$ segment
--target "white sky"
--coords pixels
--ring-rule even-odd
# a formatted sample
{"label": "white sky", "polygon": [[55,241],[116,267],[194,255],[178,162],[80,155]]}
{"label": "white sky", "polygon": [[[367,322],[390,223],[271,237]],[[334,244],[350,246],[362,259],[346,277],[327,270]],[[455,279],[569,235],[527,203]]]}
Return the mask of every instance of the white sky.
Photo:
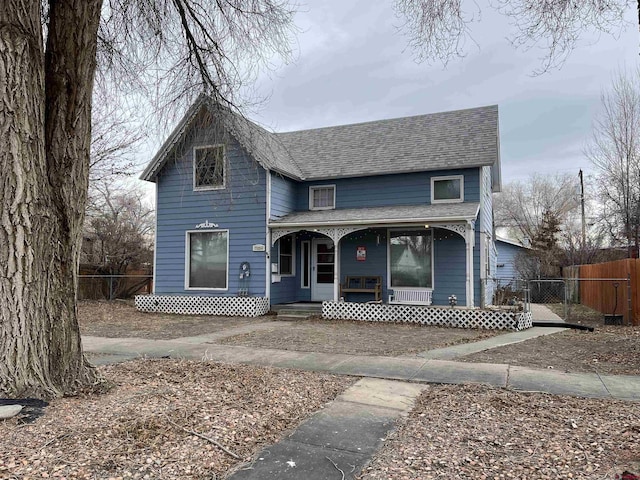
{"label": "white sky", "polygon": [[640,39],[634,8],[628,12],[629,26],[617,39],[607,36],[587,35],[561,68],[537,77],[531,74],[540,64],[541,50],[519,51],[511,46],[506,38],[510,31],[507,19],[497,14],[479,0],[482,10],[481,23],[472,25],[472,34],[479,47],[468,41],[466,58],[452,60],[446,69],[440,64],[416,64],[407,45],[407,39],[396,30],[400,22],[394,15],[391,0],[321,0],[302,5],[295,22],[302,29],[297,38],[297,53],[294,62],[268,75],[263,75],[256,87],[256,95],[267,99],[248,115],[257,122],[275,131],[287,131],[422,114],[494,104],[499,104],[501,150],[503,182],[525,178],[534,171],[553,173],[591,171],[590,163],[582,155],[583,146],[590,134],[592,121],[599,108],[601,90],[608,87],[615,71],[621,67],[635,68],[640,50]]}

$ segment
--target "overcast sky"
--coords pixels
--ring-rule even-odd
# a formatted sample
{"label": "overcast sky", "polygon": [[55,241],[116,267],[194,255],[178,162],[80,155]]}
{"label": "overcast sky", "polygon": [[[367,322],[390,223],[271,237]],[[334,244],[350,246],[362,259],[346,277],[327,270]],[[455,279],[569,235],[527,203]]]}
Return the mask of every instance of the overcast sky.
{"label": "overcast sky", "polygon": [[640,51],[640,39],[633,9],[628,14],[630,25],[616,40],[610,36],[586,36],[561,69],[538,76],[531,75],[541,64],[541,50],[519,51],[513,48],[506,39],[510,31],[508,20],[486,7],[482,9],[482,21],[472,27],[472,35],[479,46],[467,42],[467,57],[453,60],[445,69],[441,64],[417,64],[404,36],[398,32],[399,20],[393,15],[392,0],[369,1],[325,0],[307,3],[296,17],[296,24],[303,30],[298,34],[295,62],[259,80],[257,95],[269,98],[250,117],[276,131],[296,130],[460,109],[492,104],[499,104],[501,152],[504,182],[525,178],[532,172],[578,172],[579,168],[592,169],[582,153],[584,143],[590,134],[592,121],[599,108],[601,91],[610,84],[613,73],[621,67],[634,68]]}
{"label": "overcast sky", "polygon": [[[477,0],[482,9],[481,22],[473,25],[471,34],[478,45],[467,42],[466,57],[453,59],[446,68],[439,64],[417,64],[405,38],[398,30],[400,22],[394,15],[393,0],[316,0],[300,6],[295,22],[301,30],[297,36],[294,62],[259,78],[254,95],[265,100],[248,113],[250,118],[274,131],[289,131],[462,109],[493,104],[499,104],[501,153],[503,181],[524,180],[533,172],[577,174],[580,167],[588,173],[593,169],[582,152],[591,131],[592,122],[600,107],[600,93],[610,85],[613,74],[620,68],[635,69],[640,51],[640,37],[634,9],[630,9],[627,16],[630,25],[616,39],[608,35],[586,35],[562,67],[539,76],[532,75],[542,64],[543,51],[534,49],[523,51],[514,49],[507,39],[511,31],[508,20],[484,5],[486,0]],[[148,161],[162,142],[161,138],[146,145]]]}

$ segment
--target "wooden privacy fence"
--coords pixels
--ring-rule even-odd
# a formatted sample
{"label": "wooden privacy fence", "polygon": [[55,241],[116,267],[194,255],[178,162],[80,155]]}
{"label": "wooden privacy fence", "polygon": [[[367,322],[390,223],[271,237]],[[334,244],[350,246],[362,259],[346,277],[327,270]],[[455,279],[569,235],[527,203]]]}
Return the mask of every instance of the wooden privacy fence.
{"label": "wooden privacy fence", "polygon": [[[616,313],[624,315],[624,324],[640,325],[640,298],[639,294],[640,278],[640,259],[624,259],[605,263],[567,267],[563,269],[563,275],[569,282],[569,290],[572,297],[578,292],[574,291],[579,288],[579,302],[604,314],[612,314],[615,308]],[[577,280],[577,285],[570,280]]]}

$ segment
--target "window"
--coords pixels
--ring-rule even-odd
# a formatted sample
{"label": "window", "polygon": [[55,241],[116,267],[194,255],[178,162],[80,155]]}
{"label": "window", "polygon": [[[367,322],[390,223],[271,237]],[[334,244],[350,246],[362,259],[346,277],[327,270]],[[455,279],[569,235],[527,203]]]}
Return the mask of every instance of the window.
{"label": "window", "polygon": [[311,250],[309,241],[302,241],[301,244],[302,251],[301,254],[301,260],[302,264],[301,271],[302,275],[301,282],[301,288],[310,288],[310,261],[311,263],[310,254]]}
{"label": "window", "polygon": [[309,188],[309,210],[316,210],[335,209],[335,185],[329,185],[327,186],[317,186]]}
{"label": "window", "polygon": [[225,184],[225,153],[223,145],[215,145],[217,146],[199,147],[194,148],[194,190],[219,189],[224,188]]}
{"label": "window", "polygon": [[436,177],[431,177],[431,203],[447,203],[460,202],[464,201],[464,178],[461,174],[456,176]]}
{"label": "window", "polygon": [[187,233],[186,244],[186,289],[211,289],[226,290],[228,275],[228,231],[196,231]]}
{"label": "window", "polygon": [[279,239],[279,275],[294,275],[294,235],[288,235]]}
{"label": "window", "polygon": [[433,288],[432,267],[432,235],[430,229],[410,231],[390,231],[389,238],[389,275],[391,288],[409,287],[414,288]]}

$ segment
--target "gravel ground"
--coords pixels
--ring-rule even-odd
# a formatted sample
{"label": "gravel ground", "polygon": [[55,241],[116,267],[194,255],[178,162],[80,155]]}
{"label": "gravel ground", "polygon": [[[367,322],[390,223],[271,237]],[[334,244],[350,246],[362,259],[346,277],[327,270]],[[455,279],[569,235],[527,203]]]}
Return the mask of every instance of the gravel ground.
{"label": "gravel ground", "polygon": [[19,417],[0,422],[0,478],[25,480],[39,478],[92,479],[220,479],[240,463],[248,460],[264,446],[274,442],[353,383],[355,379],[307,372],[237,365],[167,360],[140,360],[102,368],[102,374],[118,385],[106,394],[54,400],[44,411],[44,415],[31,423],[23,423]]}
{"label": "gravel ground", "polygon": [[626,471],[640,473],[640,403],[519,393],[483,386],[432,386],[420,396],[413,411],[401,423],[359,478],[363,480],[448,479],[612,479]]}

